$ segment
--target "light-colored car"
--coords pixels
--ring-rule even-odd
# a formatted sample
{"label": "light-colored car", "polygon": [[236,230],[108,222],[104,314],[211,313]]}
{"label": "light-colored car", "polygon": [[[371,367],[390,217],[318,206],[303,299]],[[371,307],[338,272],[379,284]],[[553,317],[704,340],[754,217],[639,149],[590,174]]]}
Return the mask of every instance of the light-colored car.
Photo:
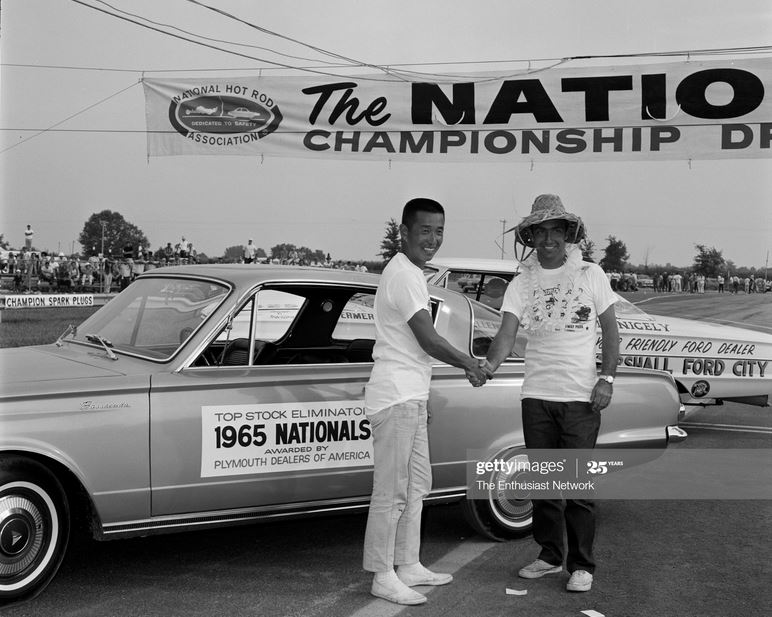
{"label": "light-colored car", "polygon": [[[514,277],[517,270],[517,263],[512,260],[503,260],[472,258],[455,258],[451,257],[433,260],[425,265],[424,274],[429,284],[465,293],[472,298],[496,309],[500,308],[503,297],[503,293],[509,281]],[[492,281],[493,285],[488,287]]]}
{"label": "light-colored car", "polygon": [[[619,295],[615,308],[620,335],[620,365],[667,371],[675,377],[683,404],[698,406],[721,404],[724,400],[762,406],[769,405],[772,394],[772,334],[714,323],[648,314]],[[487,282],[496,279],[511,280],[516,275],[517,265],[516,261],[464,258],[449,258],[430,261],[425,270],[429,283],[454,290],[457,280],[475,276],[483,280],[482,288],[467,292],[470,296],[495,308],[500,309],[503,292],[492,294]],[[600,337],[596,346],[597,354],[601,349]],[[524,338],[518,344],[524,346]]]}
{"label": "light-colored car", "polygon": [[[379,276],[318,268],[207,265],[156,269],[144,274],[78,327],[69,329],[55,344],[2,350],[2,396],[0,406],[0,598],[5,601],[37,593],[53,577],[64,554],[74,521],[86,521],[96,539],[111,539],[329,512],[362,511],[367,507],[372,486],[372,444],[362,394],[371,370],[374,338],[373,302]],[[470,521],[481,533],[500,538],[530,530],[531,501],[512,499],[492,489],[487,499],[466,500],[469,450],[489,452],[494,456],[516,453],[524,446],[518,401],[525,361],[515,355],[502,365],[492,386],[472,389],[461,370],[439,363],[434,366],[430,401],[430,441],[434,480],[429,502],[461,501]],[[614,403],[604,419],[599,446],[662,448],[686,435],[676,428],[680,406],[672,377],[662,372],[622,369],[616,382]],[[432,287],[431,306],[437,330],[457,347],[482,358],[500,322],[500,313],[454,292]]]}
{"label": "light-colored car", "polygon": [[263,118],[264,114],[259,112],[252,111],[244,107],[239,107],[234,109],[227,112],[228,116],[239,119],[255,120]]}

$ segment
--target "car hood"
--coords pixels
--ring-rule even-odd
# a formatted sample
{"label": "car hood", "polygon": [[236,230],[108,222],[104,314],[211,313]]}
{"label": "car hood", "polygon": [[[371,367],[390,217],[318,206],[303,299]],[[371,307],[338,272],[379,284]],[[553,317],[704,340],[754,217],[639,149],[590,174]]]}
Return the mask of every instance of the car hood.
{"label": "car hood", "polygon": [[4,384],[105,377],[125,376],[124,372],[105,366],[105,362],[114,362],[106,359],[105,353],[98,350],[91,352],[76,350],[59,349],[52,345],[6,349],[0,351],[0,366],[3,370],[1,379]]}

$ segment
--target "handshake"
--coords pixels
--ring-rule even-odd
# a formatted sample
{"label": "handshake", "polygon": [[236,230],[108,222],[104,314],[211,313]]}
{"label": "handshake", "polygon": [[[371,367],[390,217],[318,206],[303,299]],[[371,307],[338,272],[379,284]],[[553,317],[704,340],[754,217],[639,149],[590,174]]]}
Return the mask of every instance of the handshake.
{"label": "handshake", "polygon": [[482,387],[488,380],[493,378],[494,373],[494,369],[487,359],[477,361],[476,359],[474,366],[465,369],[465,374],[471,385],[475,387]]}

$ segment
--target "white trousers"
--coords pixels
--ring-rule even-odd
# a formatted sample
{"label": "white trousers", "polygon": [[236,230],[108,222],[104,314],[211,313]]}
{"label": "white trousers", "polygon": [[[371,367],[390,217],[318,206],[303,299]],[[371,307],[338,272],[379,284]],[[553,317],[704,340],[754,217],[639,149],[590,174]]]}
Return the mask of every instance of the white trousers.
{"label": "white trousers", "polygon": [[419,561],[422,504],[431,487],[431,471],[428,442],[426,401],[411,400],[382,410],[369,416],[373,434],[374,464],[373,488],[365,536],[363,566],[366,571],[377,572],[390,570],[396,565],[411,564]]}

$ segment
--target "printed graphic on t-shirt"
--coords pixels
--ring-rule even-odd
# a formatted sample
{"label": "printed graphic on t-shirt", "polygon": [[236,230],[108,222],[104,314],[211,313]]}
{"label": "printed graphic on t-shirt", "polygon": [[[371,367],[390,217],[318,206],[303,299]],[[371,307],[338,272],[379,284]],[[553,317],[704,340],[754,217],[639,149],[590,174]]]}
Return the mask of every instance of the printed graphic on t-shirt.
{"label": "printed graphic on t-shirt", "polygon": [[570,331],[587,330],[591,327],[592,307],[583,300],[584,290],[581,286],[575,290],[570,284],[564,293],[561,289],[561,283],[553,287],[545,289],[538,288],[533,291],[534,299],[531,309],[534,323],[543,322],[552,331]]}

